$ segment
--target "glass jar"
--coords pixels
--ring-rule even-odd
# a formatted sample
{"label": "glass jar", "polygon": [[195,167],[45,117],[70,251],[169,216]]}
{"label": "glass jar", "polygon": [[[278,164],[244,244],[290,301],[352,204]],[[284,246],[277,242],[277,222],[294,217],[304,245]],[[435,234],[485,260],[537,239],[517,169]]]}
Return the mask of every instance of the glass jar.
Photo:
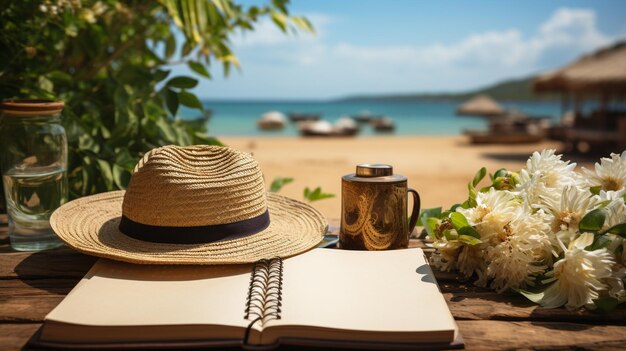
{"label": "glass jar", "polygon": [[57,247],[62,244],[50,227],[49,218],[53,211],[68,200],[67,171],[67,140],[64,128],[61,124],[60,114],[64,106],[64,102],[44,100],[6,100],[0,103],[0,166],[5,196],[5,203],[9,219],[9,235],[12,248],[21,251],[35,251]]}

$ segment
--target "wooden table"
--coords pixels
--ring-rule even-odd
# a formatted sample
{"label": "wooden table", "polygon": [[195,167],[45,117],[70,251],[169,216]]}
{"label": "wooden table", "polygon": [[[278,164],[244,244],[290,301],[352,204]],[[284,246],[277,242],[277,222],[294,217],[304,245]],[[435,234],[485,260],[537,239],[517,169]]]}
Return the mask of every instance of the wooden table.
{"label": "wooden table", "polygon": [[[466,343],[466,349],[475,350],[500,349],[590,349],[599,350],[626,349],[626,310],[624,306],[609,315],[596,314],[583,311],[572,312],[563,308],[548,310],[540,308],[517,295],[509,294],[502,295],[464,283],[454,274],[435,271],[435,275],[449,307],[459,326]],[[7,236],[6,215],[0,215],[0,350],[20,350],[40,326],[45,315],[58,304],[83,276],[96,259],[79,253],[65,247],[37,253],[24,253],[11,250]],[[423,241],[413,238],[410,246],[423,246]]]}

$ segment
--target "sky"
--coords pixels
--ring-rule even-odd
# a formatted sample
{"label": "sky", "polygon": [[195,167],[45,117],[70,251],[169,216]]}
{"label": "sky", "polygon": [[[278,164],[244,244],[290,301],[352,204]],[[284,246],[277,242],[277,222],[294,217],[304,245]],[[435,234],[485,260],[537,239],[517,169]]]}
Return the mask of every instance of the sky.
{"label": "sky", "polygon": [[[254,32],[238,33],[231,38],[232,48],[241,63],[241,70],[234,70],[226,79],[219,65],[212,67],[213,80],[202,80],[194,92],[201,98],[218,99],[324,100],[356,95],[396,94],[462,91],[481,87],[511,78],[519,78],[551,70],[568,63],[583,54],[626,38],[626,1],[615,0],[579,1],[498,1],[476,0],[472,1],[346,0],[293,0],[289,6],[290,14],[306,16],[314,25],[317,34],[302,33],[285,35],[268,18],[257,22]],[[245,6],[265,3],[257,0],[235,0]],[[186,67],[177,67],[174,73],[190,74]]]}

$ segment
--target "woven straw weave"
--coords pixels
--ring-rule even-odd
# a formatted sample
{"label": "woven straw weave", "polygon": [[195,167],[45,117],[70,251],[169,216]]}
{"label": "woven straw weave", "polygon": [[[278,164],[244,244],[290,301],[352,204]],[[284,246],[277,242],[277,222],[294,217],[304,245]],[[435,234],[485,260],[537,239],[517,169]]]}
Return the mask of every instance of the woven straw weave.
{"label": "woven straw weave", "polygon": [[[246,263],[265,258],[290,256],[303,252],[317,245],[325,232],[327,224],[323,216],[309,205],[275,194],[266,194],[262,174],[257,162],[248,154],[225,147],[202,146],[182,147],[169,146],[152,150],[138,163],[127,191],[117,191],[84,197],[65,204],[53,213],[50,222],[54,231],[65,243],[79,251],[97,256],[136,263],[151,264],[225,264]],[[139,223],[162,226],[199,226],[230,223],[255,217],[263,213],[268,209],[270,216],[270,226],[259,233],[242,237],[232,236],[213,243],[195,244],[173,244],[155,243],[133,239],[120,232],[118,228],[122,214]]]}

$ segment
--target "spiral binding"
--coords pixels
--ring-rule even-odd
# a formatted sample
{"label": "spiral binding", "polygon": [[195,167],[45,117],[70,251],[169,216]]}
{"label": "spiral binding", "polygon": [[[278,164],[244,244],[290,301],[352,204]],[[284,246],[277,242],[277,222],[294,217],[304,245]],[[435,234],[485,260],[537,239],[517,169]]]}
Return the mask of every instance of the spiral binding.
{"label": "spiral binding", "polygon": [[260,321],[263,325],[269,321],[281,319],[282,295],[283,273],[283,262],[281,258],[277,257],[276,258],[260,260],[254,263],[252,270],[244,315],[244,319],[251,321],[247,329],[245,340],[247,341],[250,329],[254,323]]}

